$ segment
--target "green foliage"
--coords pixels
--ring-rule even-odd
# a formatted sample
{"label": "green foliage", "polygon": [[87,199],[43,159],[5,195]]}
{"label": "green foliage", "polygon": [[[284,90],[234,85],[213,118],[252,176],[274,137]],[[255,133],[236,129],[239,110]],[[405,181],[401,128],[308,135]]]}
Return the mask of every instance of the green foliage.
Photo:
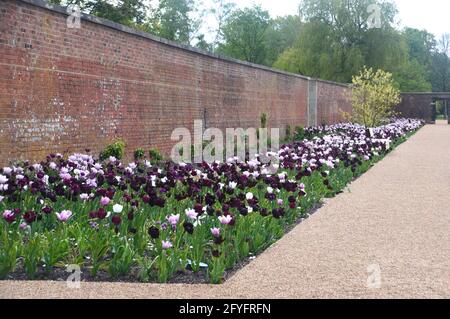
{"label": "green foliage", "polygon": [[134,159],[137,160],[143,159],[145,156],[145,150],[141,148],[137,148],[139,149],[135,150],[134,155]]}
{"label": "green foliage", "polygon": [[266,50],[265,33],[269,25],[270,17],[268,12],[264,10],[259,6],[254,6],[250,8],[239,9],[230,14],[224,24],[222,32],[223,32],[224,43],[219,45],[218,52],[234,58],[239,59],[258,64],[263,64],[266,59]]}
{"label": "green foliage", "polygon": [[288,125],[286,127],[285,137],[286,141],[290,141],[292,138],[292,134],[291,127],[292,126]]}
{"label": "green foliage", "polygon": [[[394,29],[394,20],[397,10],[392,3],[385,1],[359,0],[338,0],[334,1],[312,0],[303,0],[300,6],[303,24],[298,30],[298,37],[292,46],[284,51],[274,63],[274,67],[288,71],[329,80],[347,83],[351,81],[353,75],[358,73],[365,65],[377,69],[383,69],[392,73],[397,86],[403,91],[430,91],[430,79],[431,57],[434,46],[433,36],[426,32],[408,28],[401,33]],[[369,5],[376,3],[381,9],[381,28],[371,28],[365,23],[369,16],[367,9]]]}
{"label": "green foliage", "polygon": [[99,17],[132,27],[144,23],[146,16],[146,12],[149,8],[142,0],[121,0],[116,2],[105,0],[47,0],[52,3],[63,5],[76,4],[84,12]]}
{"label": "green foliage", "polygon": [[305,130],[303,126],[297,126],[295,129],[295,133],[294,138],[295,140],[300,141],[304,139],[305,139]]}
{"label": "green foliage", "polygon": [[31,280],[35,279],[36,275],[38,271],[38,267],[42,257],[43,251],[41,247],[41,237],[36,234],[30,237],[27,242],[23,247],[23,255],[24,259],[23,262],[25,271],[27,278]]}
{"label": "green foliage", "polygon": [[116,141],[109,145],[101,152],[100,156],[100,160],[105,160],[112,156],[120,160],[121,159],[123,158],[125,150],[125,142],[122,140],[116,140]]}
{"label": "green foliage", "polygon": [[266,113],[262,113],[260,118],[260,122],[261,128],[267,128],[267,115]]}
{"label": "green foliage", "polygon": [[150,161],[157,163],[161,162],[163,160],[163,156],[162,155],[156,148],[153,148],[149,150],[149,157]]}
{"label": "green foliage", "polygon": [[378,69],[375,73],[372,68],[368,69],[365,67],[358,75],[353,77],[353,86],[351,94],[352,110],[352,114],[344,113],[345,117],[350,121],[364,125],[367,127],[375,127],[380,125],[384,121],[388,119],[394,115],[393,108],[401,102],[400,91],[396,88],[391,74]]}
{"label": "green foliage", "polygon": [[21,248],[20,242],[17,241],[9,235],[6,229],[1,230],[1,239],[0,244],[1,242],[0,257],[0,280],[5,279],[7,275],[15,270],[17,264],[17,260],[20,254],[20,246]]}
{"label": "green foliage", "polygon": [[195,2],[192,0],[160,0],[157,8],[153,13],[153,15],[150,19],[151,31],[161,37],[171,40],[187,44],[189,44],[193,34],[198,28],[198,21],[191,18],[190,14],[194,12],[195,8],[194,9]]}

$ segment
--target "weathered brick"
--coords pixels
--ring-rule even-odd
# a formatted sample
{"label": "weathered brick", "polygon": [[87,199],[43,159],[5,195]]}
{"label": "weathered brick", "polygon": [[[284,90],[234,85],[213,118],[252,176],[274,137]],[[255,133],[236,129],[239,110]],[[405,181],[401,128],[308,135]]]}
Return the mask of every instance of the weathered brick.
{"label": "weathered brick", "polygon": [[[170,139],[171,132],[178,127],[192,128],[194,120],[203,119],[206,127],[230,128],[259,126],[261,113],[267,113],[269,127],[280,127],[283,133],[286,126],[307,125],[308,79],[212,56],[185,49],[105,25],[83,20],[80,29],[69,29],[66,25],[67,15],[20,0],[1,0],[0,5],[0,164],[19,159],[40,160],[50,152],[75,152],[90,148],[95,154],[116,138],[124,138],[128,154],[139,147],[147,149],[155,147],[168,154],[174,144]],[[342,98],[346,87],[326,82],[318,82],[318,122],[333,123],[340,120],[338,108],[348,109],[348,103]]]}

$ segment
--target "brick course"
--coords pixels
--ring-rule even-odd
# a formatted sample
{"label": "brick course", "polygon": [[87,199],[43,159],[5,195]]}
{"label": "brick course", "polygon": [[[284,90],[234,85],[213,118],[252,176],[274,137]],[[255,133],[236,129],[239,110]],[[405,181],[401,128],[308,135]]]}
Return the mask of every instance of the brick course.
{"label": "brick course", "polygon": [[[203,119],[206,127],[231,128],[259,127],[261,113],[267,113],[270,127],[280,127],[283,133],[285,126],[308,125],[308,78],[289,74],[200,52],[130,30],[97,18],[85,17],[81,22],[81,29],[71,29],[66,26],[66,16],[58,6],[43,7],[41,0],[1,0],[0,5],[0,164],[19,159],[41,160],[50,152],[70,153],[90,148],[96,155],[107,144],[117,138],[125,139],[128,155],[139,147],[146,149],[154,146],[167,155],[176,142],[170,140],[171,132],[178,127],[186,127],[192,130],[194,119]],[[348,103],[340,97],[347,87],[318,81],[318,122],[335,123],[338,119],[338,108],[348,109]]]}

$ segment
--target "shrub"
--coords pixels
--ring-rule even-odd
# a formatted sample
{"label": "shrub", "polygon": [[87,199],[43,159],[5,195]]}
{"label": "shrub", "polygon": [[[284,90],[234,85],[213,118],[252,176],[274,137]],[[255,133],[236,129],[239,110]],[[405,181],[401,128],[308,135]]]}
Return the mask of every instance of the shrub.
{"label": "shrub", "polygon": [[352,106],[352,115],[346,112],[342,112],[344,117],[348,120],[369,127],[375,127],[381,125],[383,121],[392,117],[395,115],[393,108],[401,102],[400,91],[395,87],[392,74],[381,70],[374,72],[372,68],[368,69],[364,67],[360,74],[353,77],[352,82],[353,84],[350,98]]}
{"label": "shrub", "polygon": [[145,153],[144,149],[140,148],[139,148],[135,150],[134,155],[134,159],[137,160],[143,159],[145,155]]}
{"label": "shrub", "polygon": [[296,126],[295,130],[295,134],[294,139],[297,140],[303,140],[305,137],[305,129],[301,126]]}
{"label": "shrub", "polygon": [[267,128],[267,115],[266,113],[262,113],[261,116],[260,120],[261,124],[261,128]]}
{"label": "shrub", "polygon": [[150,161],[152,161],[158,163],[162,161],[163,160],[163,156],[161,154],[157,149],[153,148],[149,150],[149,155]]}
{"label": "shrub", "polygon": [[122,159],[124,155],[125,149],[125,142],[122,140],[116,140],[116,141],[109,145],[101,152],[100,156],[100,160],[104,160],[112,156],[118,159]]}
{"label": "shrub", "polygon": [[292,137],[291,127],[292,126],[288,125],[286,127],[285,137],[286,141],[291,141]]}

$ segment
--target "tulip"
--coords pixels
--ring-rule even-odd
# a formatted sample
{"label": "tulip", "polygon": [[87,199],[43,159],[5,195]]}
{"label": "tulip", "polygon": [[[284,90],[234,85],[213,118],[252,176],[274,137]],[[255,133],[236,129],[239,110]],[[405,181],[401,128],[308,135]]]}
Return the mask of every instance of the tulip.
{"label": "tulip", "polygon": [[6,184],[8,182],[8,178],[4,175],[0,174],[0,184]]}
{"label": "tulip", "polygon": [[216,237],[220,237],[220,228],[215,228],[217,227],[213,228],[210,229],[213,236]]}
{"label": "tulip", "polygon": [[112,218],[112,223],[117,226],[119,226],[121,224],[122,220],[120,216],[121,215],[114,215]]}
{"label": "tulip", "polygon": [[97,212],[97,214],[96,214],[99,219],[101,219],[101,220],[106,218],[107,214],[107,212],[102,208],[100,208]]}
{"label": "tulip", "polygon": [[158,228],[154,226],[151,226],[148,231],[149,235],[154,239],[158,239],[160,235],[160,232]]}
{"label": "tulip", "polygon": [[193,209],[186,209],[185,212],[187,217],[191,219],[196,219],[198,215],[198,213]]}
{"label": "tulip", "polygon": [[172,243],[169,241],[162,241],[162,248],[165,250],[167,250],[173,247]]}
{"label": "tulip", "polygon": [[194,226],[193,224],[188,222],[184,222],[183,225],[184,230],[189,234],[191,234],[192,235],[194,231]]}
{"label": "tulip", "polygon": [[180,217],[180,215],[179,214],[175,215],[171,214],[173,215],[171,215],[167,217],[167,221],[173,226],[176,226],[179,221]]}
{"label": "tulip", "polygon": [[119,204],[115,204],[113,207],[114,214],[115,213],[121,213],[123,210],[123,206]]}
{"label": "tulip", "polygon": [[47,206],[43,208],[42,211],[44,213],[48,215],[52,213],[53,209],[50,207]]}
{"label": "tulip", "polygon": [[60,213],[56,213],[57,219],[62,222],[67,222],[70,217],[72,216],[72,212],[68,210],[64,210]]}
{"label": "tulip", "polygon": [[223,215],[218,217],[219,220],[222,225],[227,225],[231,223],[233,219],[231,215],[223,216]]}
{"label": "tulip", "polygon": [[107,206],[110,202],[111,201],[110,198],[105,196],[106,197],[102,197],[100,201],[100,204],[103,206]]}
{"label": "tulip", "polygon": [[15,214],[10,210],[5,210],[3,214],[3,218],[10,224],[14,222],[15,220]]}
{"label": "tulip", "polygon": [[37,217],[36,213],[33,211],[29,211],[25,213],[23,217],[25,221],[29,224],[34,223],[32,222],[36,221]]}

